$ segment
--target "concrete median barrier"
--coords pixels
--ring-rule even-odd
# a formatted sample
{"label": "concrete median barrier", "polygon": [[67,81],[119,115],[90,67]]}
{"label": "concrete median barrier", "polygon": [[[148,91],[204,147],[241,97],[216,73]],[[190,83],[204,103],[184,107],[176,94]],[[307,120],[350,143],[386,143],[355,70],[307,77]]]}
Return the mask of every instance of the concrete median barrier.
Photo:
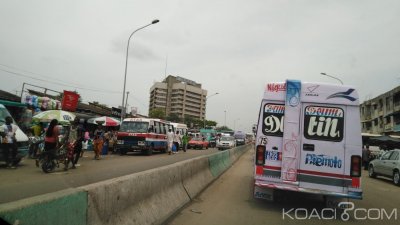
{"label": "concrete median barrier", "polygon": [[229,151],[222,151],[209,156],[208,157],[210,170],[212,174],[214,177],[218,177],[220,175],[227,169],[231,166],[231,163],[229,155]]}
{"label": "concrete median barrier", "polygon": [[247,150],[251,149],[252,145],[247,144],[245,145],[238,146],[234,148],[228,150],[229,152],[229,157],[232,164],[236,162]]}
{"label": "concrete median barrier", "polygon": [[171,165],[130,175],[98,183],[82,187],[82,189],[88,191],[88,224],[110,224],[114,225],[133,224],[160,224],[190,200],[182,184],[181,167]]}
{"label": "concrete median barrier", "polygon": [[0,205],[0,217],[10,224],[19,224],[40,225],[49,224],[68,225],[72,224],[77,225],[85,225],[87,216],[87,194],[86,192],[73,189],[68,189],[61,191],[37,196],[13,202]]}
{"label": "concrete median barrier", "polygon": [[192,160],[188,160],[181,163],[177,166],[181,167],[182,179],[182,183],[191,200],[206,187],[210,183],[216,178],[213,175],[210,170],[208,157],[201,157]]}
{"label": "concrete median barrier", "polygon": [[0,205],[0,217],[13,224],[17,221],[21,224],[72,224],[76,225],[107,224],[113,225],[136,224],[161,224],[189,202],[225,171],[249,148],[245,145],[230,150],[220,152],[207,156],[203,156],[162,167],[133,174],[73,189],[48,194],[6,204]]}

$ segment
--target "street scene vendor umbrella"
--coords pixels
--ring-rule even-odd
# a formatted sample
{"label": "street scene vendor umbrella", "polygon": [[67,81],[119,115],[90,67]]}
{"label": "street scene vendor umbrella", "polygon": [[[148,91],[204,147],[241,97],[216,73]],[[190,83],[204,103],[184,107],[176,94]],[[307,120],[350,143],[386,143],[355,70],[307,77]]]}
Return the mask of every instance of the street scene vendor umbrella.
{"label": "street scene vendor umbrella", "polygon": [[104,116],[102,117],[98,117],[89,119],[88,122],[88,123],[97,124],[101,124],[103,126],[118,126],[120,125],[120,121],[118,119],[111,117]]}
{"label": "street scene vendor umbrella", "polygon": [[33,117],[34,122],[35,120],[41,122],[49,122],[54,119],[57,119],[60,125],[61,124],[70,124],[70,122],[74,121],[75,117],[76,117],[74,113],[66,111],[60,110],[46,110],[48,111],[44,111],[34,116]]}

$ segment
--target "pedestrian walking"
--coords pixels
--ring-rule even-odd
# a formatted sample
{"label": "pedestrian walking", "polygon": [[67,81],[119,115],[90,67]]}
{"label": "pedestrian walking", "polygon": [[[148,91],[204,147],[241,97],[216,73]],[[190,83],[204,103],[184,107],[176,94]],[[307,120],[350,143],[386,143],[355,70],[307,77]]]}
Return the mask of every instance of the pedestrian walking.
{"label": "pedestrian walking", "polygon": [[[57,126],[58,124],[58,120],[56,119],[52,119],[46,131],[45,136],[45,141],[44,150],[45,152],[49,152],[50,157],[53,159],[56,157],[56,151],[59,141],[59,130]],[[37,159],[36,159],[36,165],[38,168],[39,164],[39,160]]]}
{"label": "pedestrian walking", "polygon": [[106,131],[105,133],[104,131],[103,142],[103,146],[101,154],[104,155],[108,155],[109,146],[111,135],[111,131]]}
{"label": "pedestrian walking", "polygon": [[[13,120],[12,117],[8,116],[5,119],[5,124],[1,126],[1,147],[3,150],[3,152],[6,163],[7,168],[11,168],[15,170],[16,166],[17,146],[16,133],[18,126],[12,124]],[[11,152],[11,158],[10,156],[9,158],[10,154]]]}
{"label": "pedestrian walking", "polygon": [[362,158],[364,170],[368,170],[369,163],[370,159],[370,152],[368,144],[367,146],[366,144],[362,150]]}
{"label": "pedestrian walking", "polygon": [[32,158],[36,158],[38,154],[39,146],[40,143],[43,142],[44,136],[44,132],[43,128],[42,123],[36,122],[34,122],[30,128],[32,132],[33,138],[32,137],[32,142],[29,147],[29,157]]}
{"label": "pedestrian walking", "polygon": [[98,160],[100,159],[100,155],[103,147],[104,141],[103,139],[104,133],[103,129],[101,124],[99,124],[97,129],[95,130],[94,135],[93,145],[94,149],[95,155],[94,159]]}
{"label": "pedestrian walking", "polygon": [[182,148],[184,152],[186,152],[188,141],[189,143],[189,138],[187,134],[185,132],[182,137]]}
{"label": "pedestrian walking", "polygon": [[174,144],[176,148],[176,152],[179,152],[179,148],[181,143],[182,143],[182,139],[180,134],[179,131],[176,131],[176,132],[173,138],[173,144]]}
{"label": "pedestrian walking", "polygon": [[174,139],[174,132],[173,134],[172,129],[169,129],[168,133],[167,134],[167,141],[168,149],[168,153],[170,156],[172,152],[172,148]]}
{"label": "pedestrian walking", "polygon": [[79,159],[81,155],[82,147],[82,141],[84,141],[84,130],[83,126],[79,123],[79,119],[75,117],[75,119],[69,130],[68,143],[69,152],[65,166],[64,170],[68,170],[69,162],[73,163],[71,169],[75,169]]}
{"label": "pedestrian walking", "polygon": [[88,150],[88,143],[89,141],[88,140],[84,140],[83,142],[82,140],[82,150],[80,154],[80,158],[82,158],[84,153],[84,152]]}

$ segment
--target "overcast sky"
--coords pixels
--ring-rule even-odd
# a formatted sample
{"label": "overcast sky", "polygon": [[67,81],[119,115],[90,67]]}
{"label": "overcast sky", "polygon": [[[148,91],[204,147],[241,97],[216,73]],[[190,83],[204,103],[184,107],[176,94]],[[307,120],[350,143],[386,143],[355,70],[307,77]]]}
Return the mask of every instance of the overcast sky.
{"label": "overcast sky", "polygon": [[157,19],[161,21],[134,34],[130,44],[126,90],[130,92],[128,101],[129,107],[136,106],[141,114],[148,115],[149,90],[153,83],[162,81],[166,75],[180,76],[201,83],[210,95],[216,92],[221,93],[208,99],[206,117],[224,126],[226,110],[226,125],[233,128],[249,131],[257,119],[259,107],[265,84],[272,81],[283,81],[287,79],[298,79],[308,81],[338,83],[338,81],[319,74],[323,72],[338,77],[346,84],[354,85],[359,91],[361,101],[381,94],[399,85],[400,81],[400,1],[344,0],[325,1],[319,0],[289,1],[279,0],[136,0],[116,1],[94,0],[58,0],[15,1],[0,0],[0,89],[14,93],[21,91],[23,82],[56,90],[78,90],[84,102],[95,101],[116,107],[121,105],[127,41],[132,31]]}

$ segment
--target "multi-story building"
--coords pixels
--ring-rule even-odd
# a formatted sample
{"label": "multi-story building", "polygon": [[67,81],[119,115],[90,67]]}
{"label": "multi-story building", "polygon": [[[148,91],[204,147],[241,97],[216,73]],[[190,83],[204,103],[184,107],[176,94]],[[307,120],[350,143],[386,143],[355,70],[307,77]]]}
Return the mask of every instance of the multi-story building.
{"label": "multi-story building", "polygon": [[165,110],[167,116],[175,114],[181,118],[191,117],[202,120],[205,118],[206,106],[206,101],[207,91],[201,88],[201,84],[195,82],[178,76],[176,77],[170,75],[164,79],[163,82],[156,82],[150,89],[150,98],[149,111],[158,108],[166,109]]}
{"label": "multi-story building", "polygon": [[379,96],[364,102],[360,106],[360,111],[362,127],[362,132],[365,133],[379,134],[394,135],[400,135],[400,86],[399,86]]}

